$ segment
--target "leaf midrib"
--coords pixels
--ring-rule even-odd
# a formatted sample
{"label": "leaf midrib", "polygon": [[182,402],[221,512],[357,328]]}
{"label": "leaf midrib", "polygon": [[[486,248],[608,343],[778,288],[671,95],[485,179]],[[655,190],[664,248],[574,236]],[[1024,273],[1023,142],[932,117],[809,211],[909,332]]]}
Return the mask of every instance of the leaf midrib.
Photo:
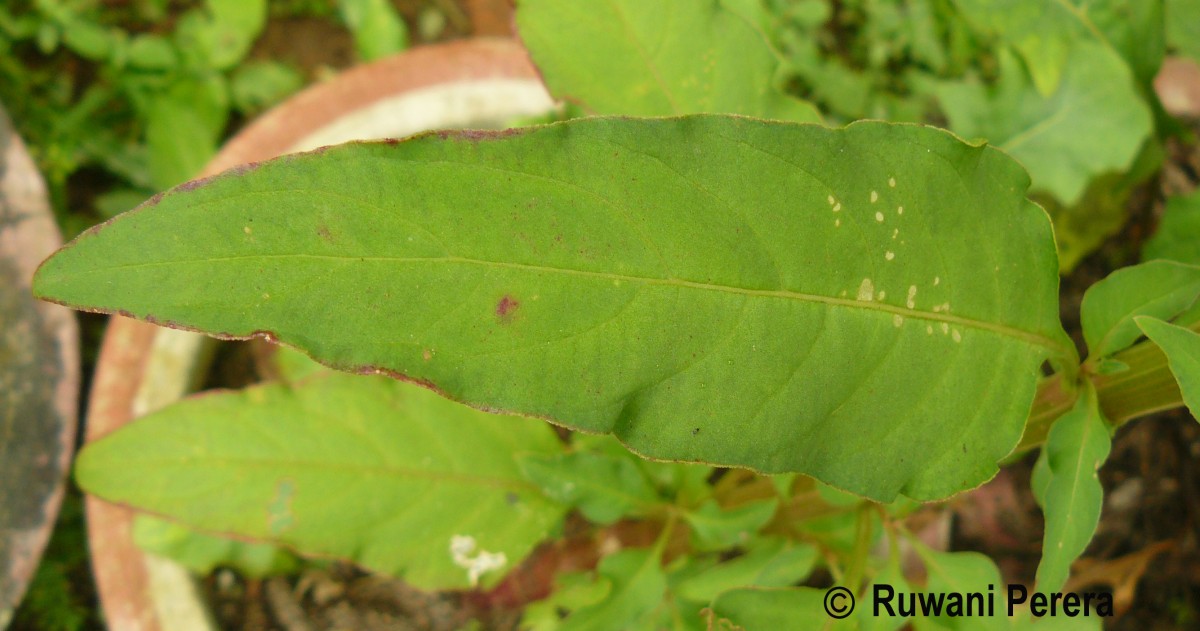
{"label": "leaf midrib", "polygon": [[[994,333],[1045,348],[1057,356],[1068,356],[1069,352],[1060,344],[1045,336],[1013,327],[940,312],[932,312],[896,306],[875,301],[863,301],[785,290],[754,289],[674,278],[660,278],[511,262],[486,260],[455,256],[422,257],[347,256],[296,253],[292,254],[266,254],[133,263],[95,268],[75,273],[76,276],[107,273],[115,270],[148,268],[190,264],[279,259],[309,259],[343,261],[404,263],[433,262],[476,265],[587,277],[626,282],[678,287],[746,296],[778,298],[872,311],[961,326]],[[39,294],[40,298],[53,299],[53,296]]]}

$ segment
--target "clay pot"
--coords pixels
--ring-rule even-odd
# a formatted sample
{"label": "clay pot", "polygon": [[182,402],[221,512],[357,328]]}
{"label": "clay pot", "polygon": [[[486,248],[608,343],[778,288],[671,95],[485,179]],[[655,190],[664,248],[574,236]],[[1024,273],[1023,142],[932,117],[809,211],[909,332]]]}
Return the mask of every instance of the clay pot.
{"label": "clay pot", "polygon": [[[416,48],[394,57],[352,69],[329,81],[307,89],[267,113],[231,140],[201,174],[211,175],[241,164],[355,139],[402,137],[433,128],[498,127],[515,118],[546,113],[553,105],[521,46],[507,39],[477,39]],[[87,500],[89,539],[99,595],[109,628],[122,631],[210,629],[213,625],[194,581],[183,567],[142,552],[132,541],[133,511],[89,496]],[[96,440],[138,417],[173,402],[190,391],[204,372],[213,341],[199,334],[162,328],[114,315],[102,343],[87,419],[87,441]]]}
{"label": "clay pot", "polygon": [[62,244],[49,204],[46,187],[21,140],[16,135],[4,110],[0,107],[0,629],[6,628],[34,573],[54,525],[62,499],[65,476],[75,442],[79,378],[79,343],[75,315],[65,308],[34,300],[29,286],[36,266]]}

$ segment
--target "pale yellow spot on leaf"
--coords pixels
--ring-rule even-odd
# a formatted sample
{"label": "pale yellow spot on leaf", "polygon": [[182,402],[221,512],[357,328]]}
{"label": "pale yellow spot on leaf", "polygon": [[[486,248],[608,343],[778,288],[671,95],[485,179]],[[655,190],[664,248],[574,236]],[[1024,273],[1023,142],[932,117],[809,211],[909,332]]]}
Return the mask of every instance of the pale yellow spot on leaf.
{"label": "pale yellow spot on leaf", "polygon": [[870,301],[873,299],[874,291],[874,286],[870,278],[864,278],[858,289],[857,296],[857,300],[862,301]]}

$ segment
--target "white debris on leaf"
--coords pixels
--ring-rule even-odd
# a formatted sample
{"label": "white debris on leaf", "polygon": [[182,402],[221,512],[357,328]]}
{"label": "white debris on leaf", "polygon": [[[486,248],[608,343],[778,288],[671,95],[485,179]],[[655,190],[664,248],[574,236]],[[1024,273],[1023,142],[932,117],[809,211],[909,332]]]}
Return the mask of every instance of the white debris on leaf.
{"label": "white debris on leaf", "polygon": [[502,552],[495,553],[480,549],[473,557],[472,555],[477,549],[477,543],[473,536],[465,535],[453,535],[449,547],[454,564],[467,570],[469,583],[473,587],[477,586],[480,578],[485,573],[502,568],[507,564],[507,556]]}
{"label": "white debris on leaf", "polygon": [[858,289],[857,296],[857,300],[862,301],[872,301],[874,294],[874,287],[870,278],[864,278]]}

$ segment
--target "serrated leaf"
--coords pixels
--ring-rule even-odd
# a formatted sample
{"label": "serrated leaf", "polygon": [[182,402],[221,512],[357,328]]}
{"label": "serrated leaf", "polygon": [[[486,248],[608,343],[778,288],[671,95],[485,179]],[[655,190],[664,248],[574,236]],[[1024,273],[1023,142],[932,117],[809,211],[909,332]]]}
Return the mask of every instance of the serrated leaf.
{"label": "serrated leaf", "polygon": [[1099,407],[1094,387],[1087,381],[1082,393],[1072,410],[1055,421],[1051,428],[1039,459],[1045,461],[1040,478],[1035,480],[1035,488],[1040,488],[1039,497],[1045,516],[1042,558],[1038,566],[1036,588],[1041,592],[1049,594],[1060,590],[1069,576],[1070,566],[1090,542],[1098,523],[1103,502],[1103,489],[1096,473],[1107,458],[1111,447],[1110,431]]}
{"label": "serrated leaf", "polygon": [[381,370],[426,384],[470,405],[546,418],[585,431],[611,433],[645,456],[807,474],[876,500],[940,498],[986,481],[1019,440],[1043,360],[1075,353],[1057,321],[1057,266],[1048,219],[1022,196],[1028,179],[1018,164],[992,148],[966,145],[943,130],[866,121],[838,130],[716,115],[669,119],[588,119],[508,132],[446,132],[397,143],[364,143],[293,156],[180,188],[79,238],[39,268],[34,289],[46,299],[239,338],[268,334],[344,370]]}
{"label": "serrated leaf", "polygon": [[1135,319],[1138,327],[1145,333],[1147,337],[1161,348],[1166,355],[1170,369],[1179,385],[1185,403],[1194,418],[1200,419],[1200,335],[1189,329],[1171,324],[1151,317],[1143,316]]}
{"label": "serrated leaf", "polygon": [[820,122],[820,114],[809,104],[784,94],[777,86],[778,58],[761,30],[764,9],[755,3],[708,0],[681,2],[645,2],[638,0],[522,0],[518,5],[516,19],[520,35],[553,96],[581,104],[593,113],[651,116],[703,113],[730,113],[801,122]]}
{"label": "serrated leaf", "polygon": [[530,454],[517,458],[523,476],[535,484],[549,497],[569,507],[577,507],[589,520],[601,524],[610,524],[623,517],[644,515],[658,505],[663,503],[633,460],[599,453],[580,452],[552,454]]}
{"label": "serrated leaf", "polygon": [[701,550],[717,550],[745,544],[757,531],[768,523],[778,507],[778,501],[775,497],[744,504],[733,508],[721,508],[713,498],[705,502],[697,508],[683,513],[684,518],[690,526],[694,546]]}
{"label": "serrated leaf", "polygon": [[1162,260],[1157,260],[1119,269],[1086,290],[1081,306],[1081,323],[1090,358],[1103,358],[1131,346],[1142,334],[1134,320],[1138,316],[1150,316],[1166,319],[1172,318],[1192,305],[1200,294],[1200,267]]}
{"label": "serrated leaf", "polygon": [[1000,76],[995,87],[968,82],[944,84],[936,90],[952,130],[968,138],[984,138],[1022,162],[1034,177],[1033,191],[1047,193],[1069,207],[1076,203],[1094,178],[1109,172],[1122,172],[1129,169],[1154,128],[1151,111],[1141,97],[1128,67],[1112,48],[1084,40],[1073,46],[1057,89],[1050,97],[1039,94],[1027,77],[1023,68],[1009,54],[1000,54]]}
{"label": "serrated leaf", "polygon": [[672,590],[683,598],[700,603],[709,603],[720,593],[730,589],[749,586],[768,587],[783,587],[795,584],[811,572],[817,560],[817,550],[813,546],[795,543],[781,538],[771,537],[756,541],[745,554],[705,569],[681,581]]}
{"label": "serrated leaf", "polygon": [[1155,233],[1145,244],[1142,253],[1143,260],[1166,259],[1200,266],[1200,189],[1187,195],[1168,198],[1166,202],[1162,217]]}
{"label": "serrated leaf", "polygon": [[350,559],[377,571],[401,576],[424,589],[470,587],[474,575],[490,585],[518,563],[556,524],[564,512],[520,477],[513,454],[523,452],[555,453],[561,447],[552,431],[543,424],[489,415],[451,403],[421,388],[380,377],[362,377],[333,373],[308,379],[300,388],[274,384],[189,399],[146,417],[83,449],[76,465],[76,479],[89,493],[180,521],[195,528],[284,544],[301,552]]}
{"label": "serrated leaf", "polygon": [[667,583],[660,564],[660,549],[640,549],[622,550],[602,559],[596,570],[601,576],[611,581],[612,587],[607,597],[599,603],[581,608],[571,613],[561,626],[562,631],[602,631],[612,629],[626,629],[650,613],[662,603]]}
{"label": "serrated leaf", "polygon": [[711,607],[709,627],[713,629],[743,629],[747,631],[786,629],[813,629],[852,628],[849,618],[840,624],[826,613],[824,606],[825,590],[807,587],[790,588],[743,588],[726,591],[716,598]]}

